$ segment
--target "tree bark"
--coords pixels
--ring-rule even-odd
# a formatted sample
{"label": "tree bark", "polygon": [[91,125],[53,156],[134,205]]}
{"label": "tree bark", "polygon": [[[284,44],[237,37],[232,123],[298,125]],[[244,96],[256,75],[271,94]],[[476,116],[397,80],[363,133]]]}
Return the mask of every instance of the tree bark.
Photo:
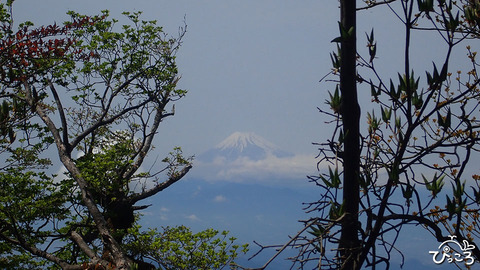
{"label": "tree bark", "polygon": [[344,168],[343,200],[345,216],[341,223],[342,229],[340,239],[339,248],[341,259],[342,269],[359,269],[362,263],[357,260],[360,247],[360,243],[358,237],[358,219],[359,199],[360,145],[360,134],[359,130],[360,108],[358,102],[356,82],[357,81],[356,66],[356,58],[357,54],[356,45],[356,0],[341,0],[341,22],[342,28],[351,34],[344,36],[342,33],[341,50],[340,83],[340,87],[342,99],[342,108],[341,112],[344,134]]}
{"label": "tree bark", "polygon": [[24,83],[25,92],[27,100],[34,108],[37,114],[42,120],[51,133],[54,139],[59,157],[64,166],[71,174],[76,181],[81,192],[82,200],[87,208],[92,217],[101,236],[101,238],[104,244],[104,249],[110,251],[116,266],[120,270],[126,269],[130,266],[130,261],[123,252],[121,248],[108,229],[107,223],[104,217],[98,208],[88,189],[87,183],[76,166],[70,155],[70,151],[63,141],[58,128],[39,104],[35,104],[30,94],[30,86],[25,81]]}

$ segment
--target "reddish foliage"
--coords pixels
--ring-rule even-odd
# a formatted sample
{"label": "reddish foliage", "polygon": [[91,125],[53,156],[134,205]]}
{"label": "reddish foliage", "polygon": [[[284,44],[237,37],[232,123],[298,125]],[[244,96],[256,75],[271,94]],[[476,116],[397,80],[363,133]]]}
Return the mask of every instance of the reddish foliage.
{"label": "reddish foliage", "polygon": [[3,66],[0,69],[0,81],[10,83],[24,80],[26,76],[34,74],[42,68],[48,68],[48,65],[52,65],[51,60],[60,60],[75,56],[83,57],[81,49],[76,48],[76,40],[71,37],[72,32],[93,25],[99,21],[105,19],[105,16],[99,17],[86,17],[74,18],[73,21],[62,26],[59,26],[55,24],[32,29],[28,26],[21,27],[16,33],[8,34],[11,33],[11,24],[6,24],[0,25],[0,32],[7,33],[4,37],[0,39],[0,64]]}

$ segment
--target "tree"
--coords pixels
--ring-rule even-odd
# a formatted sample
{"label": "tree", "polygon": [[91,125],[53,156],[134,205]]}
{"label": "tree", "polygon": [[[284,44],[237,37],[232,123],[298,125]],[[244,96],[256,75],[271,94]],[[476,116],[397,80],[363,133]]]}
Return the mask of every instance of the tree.
{"label": "tree", "polygon": [[236,270],[234,260],[238,255],[237,251],[241,248],[240,252],[245,253],[248,251],[248,245],[244,245],[240,246],[234,243],[236,238],[230,236],[227,240],[228,232],[224,231],[219,234],[217,230],[210,229],[194,234],[186,226],[179,226],[177,227],[166,227],[160,234],[156,229],[152,229],[146,232],[140,233],[137,226],[131,229],[133,233],[130,234],[126,244],[129,249],[135,251],[135,257],[148,258],[158,264],[164,269],[224,269],[227,265]]}
{"label": "tree", "polygon": [[[310,178],[321,190],[319,200],[308,204],[307,211],[317,216],[305,222],[304,232],[293,238],[291,244],[299,249],[299,255],[291,260],[303,267],[312,266],[323,269],[357,269],[382,265],[389,267],[391,258],[395,252],[402,253],[395,246],[402,229],[414,225],[421,225],[441,243],[453,236],[460,242],[466,240],[476,247],[471,251],[476,259],[480,260],[480,250],[478,246],[479,229],[480,177],[474,172],[478,170],[471,161],[478,157],[480,136],[479,109],[480,100],[477,53],[468,45],[478,44],[480,13],[479,1],[413,0],[364,1],[365,5],[357,8],[354,0],[341,0],[340,36],[332,41],[338,45],[338,51],[331,54],[333,68],[331,74],[336,85],[327,102],[332,111],[319,110],[332,119],[333,135],[324,143],[319,143],[319,167],[328,166],[328,170]],[[368,9],[376,9],[387,5],[404,28],[404,44],[403,67],[396,78],[384,78],[376,67],[383,57],[377,55],[377,43],[373,29],[366,32],[367,54],[356,49],[356,13]],[[438,59],[425,59],[434,65],[422,75],[412,64],[413,51],[423,45],[414,43],[413,32],[431,35],[436,34],[435,40],[446,53]],[[371,103],[359,103],[358,96],[371,95]],[[453,56],[458,51],[467,56],[463,60]],[[359,104],[363,109],[363,118],[360,114]],[[423,196],[427,190],[429,197]]]}
{"label": "tree", "polygon": [[[154,195],[180,180],[191,168],[192,157],[183,157],[181,148],[177,147],[162,160],[165,164],[162,169],[145,171],[142,166],[153,146],[161,121],[174,114],[174,104],[187,93],[176,86],[180,78],[175,61],[175,56],[187,27],[181,27],[178,38],[170,37],[153,21],[140,20],[140,13],[124,13],[129,23],[120,27],[117,20],[109,19],[108,10],[97,16],[87,16],[69,11],[70,20],[62,25],[36,27],[30,22],[20,23],[18,30],[14,30],[11,1],[0,5],[0,145],[1,160],[0,177],[0,267],[14,269],[59,268],[66,269],[129,269],[134,266],[144,269],[166,265],[170,264],[171,258],[163,256],[157,244],[160,240],[165,245],[173,244],[172,236],[179,236],[209,252],[207,256],[223,255],[221,262],[226,264],[237,256],[238,245],[229,246],[226,241],[215,238],[218,232],[207,231],[195,236],[186,228],[167,229],[162,233],[141,231],[136,223],[140,215],[136,212],[149,206],[136,204]],[[52,175],[52,170],[60,163],[66,168],[66,175]],[[53,148],[58,153],[58,160],[48,158]],[[143,252],[150,255],[149,261],[143,262]],[[151,241],[151,245],[141,246],[142,241]],[[178,247],[174,252],[187,252]]]}

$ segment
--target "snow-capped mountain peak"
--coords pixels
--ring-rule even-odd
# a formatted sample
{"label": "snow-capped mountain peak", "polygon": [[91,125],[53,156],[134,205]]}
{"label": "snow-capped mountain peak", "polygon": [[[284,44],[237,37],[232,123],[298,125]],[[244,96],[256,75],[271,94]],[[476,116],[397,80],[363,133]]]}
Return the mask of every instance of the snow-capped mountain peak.
{"label": "snow-capped mountain peak", "polygon": [[278,148],[277,147],[262,137],[252,132],[235,132],[229,136],[224,140],[218,144],[215,148],[222,150],[226,149],[231,148],[237,149],[242,152],[249,145],[254,145],[259,147],[267,151],[272,151]]}
{"label": "snow-capped mountain peak", "polygon": [[235,132],[229,136],[213,148],[205,152],[198,157],[200,161],[210,162],[216,158],[221,157],[228,161],[233,161],[239,158],[247,158],[251,160],[261,160],[271,155],[279,157],[293,156],[291,154],[281,150],[276,146],[262,137],[251,132]]}

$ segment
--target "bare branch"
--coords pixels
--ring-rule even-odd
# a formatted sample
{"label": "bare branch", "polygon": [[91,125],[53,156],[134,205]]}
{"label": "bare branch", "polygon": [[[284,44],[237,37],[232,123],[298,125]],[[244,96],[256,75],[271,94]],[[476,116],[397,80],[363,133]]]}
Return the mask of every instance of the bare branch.
{"label": "bare branch", "polygon": [[75,138],[72,142],[71,145],[72,149],[76,147],[82,140],[96,130],[101,127],[112,123],[116,120],[128,113],[132,111],[142,107],[151,102],[150,98],[136,105],[127,108],[119,112],[111,117],[107,119],[103,119],[106,115],[106,111],[104,114],[98,121],[93,124],[82,133]]}
{"label": "bare branch", "polygon": [[133,203],[137,202],[144,199],[152,196],[165,189],[178,181],[185,176],[192,167],[192,165],[188,165],[181,170],[181,171],[176,173],[167,180],[157,185],[151,189],[141,193],[132,195],[130,196],[129,201]]}
{"label": "bare branch", "polygon": [[142,146],[138,153],[134,154],[138,156],[133,164],[127,170],[122,177],[125,179],[131,178],[143,162],[148,152],[151,148],[152,143],[155,135],[161,122],[167,115],[163,114],[163,110],[166,104],[162,102],[162,107],[156,109],[156,113],[149,133],[144,136],[144,141]]}
{"label": "bare branch", "polygon": [[70,235],[71,237],[77,244],[82,250],[86,255],[92,259],[97,259],[98,261],[98,257],[93,250],[89,247],[80,234],[75,231],[72,231]]}
{"label": "bare branch", "polygon": [[374,7],[377,6],[393,3],[394,2],[398,0],[385,0],[381,2],[371,1],[373,2],[367,5],[368,6],[361,7],[356,9],[357,11],[366,10]]}
{"label": "bare branch", "polygon": [[67,147],[67,151],[71,150],[70,149],[69,141],[68,136],[68,127],[64,111],[64,109],[58,94],[54,86],[50,80],[49,82],[49,86],[52,92],[54,98],[57,105],[57,110],[59,114],[61,120],[63,136],[63,141],[64,143]]}

